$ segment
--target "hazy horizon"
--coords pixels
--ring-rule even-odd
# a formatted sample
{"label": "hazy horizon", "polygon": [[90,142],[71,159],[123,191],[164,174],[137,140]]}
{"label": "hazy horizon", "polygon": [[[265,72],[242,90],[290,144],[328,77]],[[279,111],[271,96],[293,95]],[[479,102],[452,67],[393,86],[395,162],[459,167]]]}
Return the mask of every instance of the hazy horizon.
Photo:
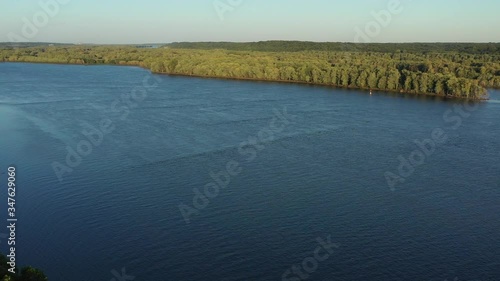
{"label": "hazy horizon", "polygon": [[250,42],[276,40],[324,42],[397,43],[450,43],[454,42],[475,43],[485,43],[500,42],[500,20],[495,14],[500,8],[500,1],[486,0],[480,3],[462,0],[456,1],[447,0],[436,3],[429,0],[418,1],[404,0],[358,0],[347,3],[333,3],[326,0],[296,1],[230,0],[200,0],[195,3],[176,0],[165,1],[153,0],[142,3],[112,0],[107,2],[66,0],[30,0],[23,2],[3,2],[1,16],[4,20],[0,30],[0,42],[41,42],[75,44],[143,44],[181,42]]}
{"label": "hazy horizon", "polygon": [[0,44],[16,43],[29,44],[47,44],[80,45],[102,45],[100,46],[111,45],[109,46],[115,45],[119,46],[124,45],[165,45],[175,43],[248,43],[269,42],[273,41],[294,42],[330,43],[355,44],[500,44],[500,41],[492,42],[476,42],[456,41],[458,42],[450,41],[427,41],[429,42],[422,41],[410,42],[412,41],[402,42],[351,42],[329,41],[321,41],[299,40],[294,40],[278,39],[272,40],[243,41],[182,41],[160,42],[152,42],[122,43],[105,43],[83,42],[66,42],[32,41],[14,42],[4,41],[0,41]]}

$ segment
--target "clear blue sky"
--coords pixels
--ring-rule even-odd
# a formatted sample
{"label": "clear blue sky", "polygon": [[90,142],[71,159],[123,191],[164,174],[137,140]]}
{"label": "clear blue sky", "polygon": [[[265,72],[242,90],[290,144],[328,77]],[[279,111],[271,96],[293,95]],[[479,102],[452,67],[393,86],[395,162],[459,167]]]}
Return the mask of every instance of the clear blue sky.
{"label": "clear blue sky", "polygon": [[[238,2],[238,0],[67,0],[66,4],[59,4],[59,11],[49,16],[47,24],[40,27],[31,38],[23,35],[24,18],[33,23],[33,16],[44,13],[38,2],[64,1],[62,0],[0,0],[0,41],[10,41],[8,34],[16,34],[31,41],[79,43],[134,43],[188,41],[254,41],[278,39],[284,40],[332,41],[353,42],[356,34],[356,27],[363,31],[370,21],[374,20],[372,11],[386,10],[388,2],[397,0],[241,0],[241,4],[223,13],[222,19],[213,4]],[[369,39],[373,42],[500,42],[500,0],[400,0],[403,11],[398,14],[393,14],[391,22],[378,33]],[[43,15],[39,21],[43,22]]]}

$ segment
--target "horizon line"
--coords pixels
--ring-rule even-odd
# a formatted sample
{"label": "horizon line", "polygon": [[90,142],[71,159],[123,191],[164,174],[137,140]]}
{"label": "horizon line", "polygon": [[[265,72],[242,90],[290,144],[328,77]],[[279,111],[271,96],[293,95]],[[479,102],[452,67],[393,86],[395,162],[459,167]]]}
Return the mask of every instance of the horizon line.
{"label": "horizon line", "polygon": [[74,43],[63,42],[32,41],[15,42],[7,41],[0,41],[0,44],[49,44],[72,45],[141,45],[165,45],[179,43],[232,43],[241,44],[269,42],[292,42],[315,43],[321,44],[322,43],[330,43],[353,44],[422,44],[500,44],[500,42],[486,41],[482,42],[462,41],[418,41],[396,42],[372,42],[330,41],[321,41],[299,40],[287,40],[277,39],[275,40],[244,41],[177,41],[157,43],[145,42],[147,43],[103,43],[81,42],[72,42]]}

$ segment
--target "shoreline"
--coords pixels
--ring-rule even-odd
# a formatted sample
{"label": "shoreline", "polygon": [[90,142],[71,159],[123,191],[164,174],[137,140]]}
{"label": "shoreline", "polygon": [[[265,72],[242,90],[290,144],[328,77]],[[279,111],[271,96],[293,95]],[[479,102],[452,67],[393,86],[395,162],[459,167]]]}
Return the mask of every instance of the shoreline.
{"label": "shoreline", "polygon": [[393,90],[373,88],[348,87],[344,87],[331,84],[326,84],[310,82],[287,80],[277,80],[265,79],[251,78],[231,77],[187,74],[177,73],[155,72],[148,68],[140,65],[128,64],[82,64],[76,63],[54,62],[41,62],[19,61],[0,61],[0,63],[24,63],[41,64],[64,65],[87,66],[108,66],[131,67],[137,67],[151,72],[152,74],[169,76],[188,77],[210,79],[241,81],[247,81],[269,83],[296,84],[302,85],[319,86],[337,89],[356,90],[365,91],[384,92],[393,94],[417,96],[441,98],[445,100],[461,100],[476,101],[480,102],[489,100],[489,96],[482,98],[466,98],[428,93],[413,93],[400,90]]}
{"label": "shoreline", "polygon": [[356,90],[370,92],[384,92],[389,94],[404,95],[408,95],[418,97],[429,97],[440,98],[444,100],[459,100],[482,101],[486,101],[490,98],[483,98],[477,99],[456,97],[452,96],[440,95],[429,93],[413,93],[402,91],[373,88],[343,87],[330,84],[323,84],[319,83],[298,81],[278,80],[262,79],[246,78],[232,77],[212,76],[208,76],[172,73],[154,72],[146,68],[142,68],[148,70],[153,74],[171,76],[188,77],[210,79],[241,81],[259,82],[266,83],[296,84],[301,85],[317,86],[326,87],[334,89],[347,90]]}

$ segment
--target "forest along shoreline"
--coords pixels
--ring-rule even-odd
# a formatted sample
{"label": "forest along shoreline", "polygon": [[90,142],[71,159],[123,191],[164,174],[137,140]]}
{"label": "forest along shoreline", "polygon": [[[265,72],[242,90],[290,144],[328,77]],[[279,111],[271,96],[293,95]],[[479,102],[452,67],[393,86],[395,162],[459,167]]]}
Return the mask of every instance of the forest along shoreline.
{"label": "forest along shoreline", "polygon": [[[444,51],[441,44],[363,44],[357,47],[352,44],[339,49],[339,45],[332,45],[333,51],[313,50],[322,43],[290,42],[282,46],[283,51],[275,51],[277,42],[271,42],[273,49],[258,43],[214,43],[213,49],[206,43],[191,43],[184,45],[177,43],[156,48],[144,48],[140,46],[83,46],[79,45],[55,46],[0,46],[0,62],[19,62],[88,65],[108,65],[137,66],[147,69],[156,74],[176,75],[194,77],[292,83],[328,86],[339,88],[379,91],[472,100],[488,100],[486,88],[500,88],[500,44],[447,44]],[[306,52],[292,46],[297,43],[307,47]]]}

